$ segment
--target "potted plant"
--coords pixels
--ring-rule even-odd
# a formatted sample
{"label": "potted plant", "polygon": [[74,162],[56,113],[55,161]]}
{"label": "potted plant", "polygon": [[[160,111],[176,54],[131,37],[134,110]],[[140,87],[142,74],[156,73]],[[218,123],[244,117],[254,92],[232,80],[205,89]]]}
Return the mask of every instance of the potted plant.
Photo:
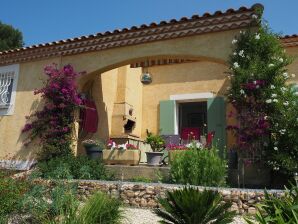
{"label": "potted plant", "polygon": [[98,158],[102,159],[102,151],[104,148],[105,147],[103,142],[100,140],[87,139],[87,140],[82,141],[82,145],[84,146],[87,156],[92,159],[98,159]]}
{"label": "potted plant", "polygon": [[138,165],[140,161],[140,151],[137,147],[132,144],[127,143],[118,145],[113,141],[109,140],[106,147],[108,149],[103,150],[103,160],[105,164],[112,164],[133,165]]}
{"label": "potted plant", "polygon": [[149,144],[151,146],[152,152],[146,152],[147,160],[147,164],[151,166],[156,166],[161,164],[163,155],[164,153],[163,151],[165,147],[165,140],[159,135],[155,135],[150,132],[147,131],[147,137],[145,141],[145,143]]}

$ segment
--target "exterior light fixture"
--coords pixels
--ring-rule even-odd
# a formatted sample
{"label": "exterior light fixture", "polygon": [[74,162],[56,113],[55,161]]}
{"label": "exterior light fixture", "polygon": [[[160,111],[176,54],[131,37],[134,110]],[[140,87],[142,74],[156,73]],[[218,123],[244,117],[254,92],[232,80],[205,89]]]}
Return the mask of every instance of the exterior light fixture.
{"label": "exterior light fixture", "polygon": [[143,67],[143,71],[141,77],[141,82],[144,84],[150,84],[152,82],[152,78],[150,73],[148,71],[148,67],[149,65],[148,60],[144,68]]}

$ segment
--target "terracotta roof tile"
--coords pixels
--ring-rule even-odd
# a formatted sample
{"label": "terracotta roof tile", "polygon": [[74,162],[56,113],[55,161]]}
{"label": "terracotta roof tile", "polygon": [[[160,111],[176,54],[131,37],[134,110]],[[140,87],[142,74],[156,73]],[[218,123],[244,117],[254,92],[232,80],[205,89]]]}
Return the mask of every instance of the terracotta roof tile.
{"label": "terracotta roof tile", "polygon": [[293,34],[291,35],[286,35],[280,38],[282,43],[284,47],[298,47],[298,34]]}
{"label": "terracotta roof tile", "polygon": [[[169,21],[161,21],[158,23],[154,22],[149,25],[143,24],[139,26],[133,26],[130,28],[117,29],[113,31],[107,31],[103,33],[99,33],[78,37],[61,40],[43,44],[34,45],[17,49],[0,52],[0,64],[14,63],[20,61],[27,61],[32,59],[34,54],[38,54],[37,58],[41,58],[45,57],[45,54],[41,54],[36,50],[44,48],[51,56],[75,54],[80,52],[84,52],[92,50],[99,50],[114,47],[118,47],[147,42],[172,38],[176,38],[190,35],[223,30],[242,28],[246,27],[253,21],[251,16],[256,13],[256,9],[263,6],[260,4],[254,4],[251,8],[241,7],[237,10],[229,9],[224,12],[220,11],[217,11],[212,14],[208,13],[203,14],[203,16],[195,15],[189,18],[187,17],[183,17],[179,20],[173,19]],[[83,49],[77,47],[82,45],[81,44],[87,46]],[[134,37],[134,41],[130,39]],[[91,47],[89,45],[97,45]],[[114,43],[109,42],[114,41]]]}

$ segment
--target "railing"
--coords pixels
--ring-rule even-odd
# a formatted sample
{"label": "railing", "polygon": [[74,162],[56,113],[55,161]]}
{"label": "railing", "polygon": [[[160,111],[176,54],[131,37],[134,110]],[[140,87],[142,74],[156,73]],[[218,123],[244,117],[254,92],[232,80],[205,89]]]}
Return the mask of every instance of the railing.
{"label": "railing", "polygon": [[0,108],[7,108],[10,106],[10,102],[11,98],[12,88],[14,76],[14,72],[8,72],[4,73],[0,73]]}

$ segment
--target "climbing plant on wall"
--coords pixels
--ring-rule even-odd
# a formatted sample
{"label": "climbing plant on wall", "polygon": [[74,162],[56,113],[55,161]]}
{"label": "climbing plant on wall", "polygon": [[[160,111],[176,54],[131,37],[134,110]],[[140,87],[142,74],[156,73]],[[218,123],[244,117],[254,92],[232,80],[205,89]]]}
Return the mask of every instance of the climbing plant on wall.
{"label": "climbing plant on wall", "polygon": [[287,83],[294,74],[288,74],[286,66],[290,64],[292,60],[286,55],[285,51],[281,45],[278,35],[273,33],[266,25],[260,23],[259,28],[250,29],[242,32],[232,41],[233,49],[229,62],[231,70],[229,76],[231,80],[231,85],[228,91],[228,101],[236,108],[236,113],[230,115],[235,117],[238,121],[238,125],[233,125],[226,127],[233,131],[237,138],[237,148],[244,156],[249,157],[254,161],[265,162],[273,168],[288,173],[297,172],[298,164],[298,140],[297,136],[298,124],[297,116],[298,106],[298,96]]}
{"label": "climbing plant on wall", "polygon": [[28,133],[28,136],[23,144],[27,145],[31,143],[35,140],[40,143],[39,160],[47,160],[53,157],[62,156],[72,154],[73,133],[74,115],[75,110],[82,104],[82,102],[79,96],[75,82],[75,79],[79,74],[75,72],[71,65],[65,65],[62,69],[58,69],[56,64],[45,67],[44,71],[47,79],[44,83],[44,87],[34,91],[34,95],[39,94],[43,100],[44,105],[42,109],[33,113],[33,114],[27,117],[27,122],[22,131]]}

